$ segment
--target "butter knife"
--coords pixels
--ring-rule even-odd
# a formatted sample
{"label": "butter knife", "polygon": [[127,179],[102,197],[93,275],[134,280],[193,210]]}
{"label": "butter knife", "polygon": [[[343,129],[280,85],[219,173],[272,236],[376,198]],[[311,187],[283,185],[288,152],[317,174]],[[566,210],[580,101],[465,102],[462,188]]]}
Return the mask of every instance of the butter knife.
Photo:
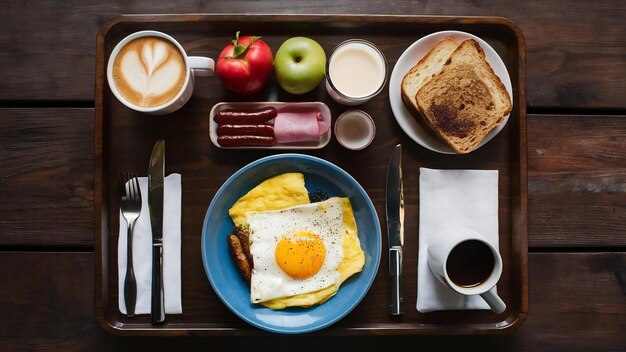
{"label": "butter knife", "polygon": [[390,315],[403,315],[402,261],[402,249],[404,238],[404,205],[401,161],[402,147],[399,143],[393,150],[388,164],[386,184],[386,216],[388,237],[389,257],[389,276],[390,280],[389,303],[388,310]]}
{"label": "butter knife", "polygon": [[165,143],[163,139],[159,139],[154,146],[150,160],[148,174],[150,175],[148,180],[149,184],[148,201],[152,231],[152,282],[151,317],[152,323],[161,323],[165,321],[163,286],[163,223],[164,189],[165,157]]}

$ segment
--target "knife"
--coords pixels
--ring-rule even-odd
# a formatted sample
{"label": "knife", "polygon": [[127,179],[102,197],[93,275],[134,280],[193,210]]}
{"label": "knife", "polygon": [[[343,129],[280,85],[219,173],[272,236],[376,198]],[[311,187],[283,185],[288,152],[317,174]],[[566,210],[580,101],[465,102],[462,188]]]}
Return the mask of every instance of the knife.
{"label": "knife", "polygon": [[152,323],[162,323],[165,319],[163,289],[163,222],[164,188],[165,156],[165,143],[163,139],[159,139],[154,146],[149,163],[148,178],[149,185],[148,198],[152,231],[152,282],[151,317]]}
{"label": "knife", "polygon": [[402,249],[404,238],[404,205],[401,161],[402,147],[399,143],[393,150],[388,164],[386,184],[386,215],[388,236],[389,256],[389,273],[390,281],[389,304],[389,314],[394,315],[399,315],[403,314],[402,264]]}

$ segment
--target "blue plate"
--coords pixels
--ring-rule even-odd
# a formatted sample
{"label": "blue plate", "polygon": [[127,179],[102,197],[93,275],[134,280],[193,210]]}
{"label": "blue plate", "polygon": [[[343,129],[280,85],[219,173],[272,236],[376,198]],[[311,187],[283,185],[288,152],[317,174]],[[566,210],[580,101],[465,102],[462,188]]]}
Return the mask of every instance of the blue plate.
{"label": "blue plate", "polygon": [[[355,308],[367,293],[374,280],[379,266],[381,253],[381,230],[377,214],[369,196],[356,180],[339,167],[325,160],[303,154],[279,154],[260,159],[245,166],[230,177],[217,192],[210,205],[205,217],[202,233],[201,249],[204,267],[208,278],[215,292],[226,306],[239,317],[252,325],[270,332],[288,334],[309,333],[326,327],[340,320]],[[356,274],[344,282],[335,295],[323,304],[307,308],[289,308],[282,310],[271,310],[260,305],[250,303],[250,291],[249,286],[240,275],[230,255],[226,238],[233,230],[234,224],[226,212],[238,199],[264,180],[286,172],[300,172],[304,174],[306,188],[311,192],[321,190],[331,196],[349,197],[354,211],[361,246],[365,253],[365,264],[362,272]]]}

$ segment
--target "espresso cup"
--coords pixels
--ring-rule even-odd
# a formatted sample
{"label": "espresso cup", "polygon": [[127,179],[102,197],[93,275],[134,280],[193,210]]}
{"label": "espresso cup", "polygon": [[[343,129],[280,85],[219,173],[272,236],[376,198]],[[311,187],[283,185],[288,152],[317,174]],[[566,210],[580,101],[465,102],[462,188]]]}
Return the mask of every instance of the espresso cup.
{"label": "espresso cup", "polygon": [[191,97],[194,87],[194,76],[209,76],[214,70],[214,61],[207,57],[188,56],[182,46],[173,37],[161,32],[150,30],[146,30],[133,33],[121,40],[114,48],[109,57],[107,68],[107,78],[110,89],[117,99],[127,107],[136,111],[151,114],[164,114],[173,112],[181,108]]}
{"label": "espresso cup", "polygon": [[328,93],[332,99],[341,104],[351,106],[362,104],[372,99],[382,91],[386,82],[387,68],[385,56],[373,43],[360,39],[350,39],[341,43],[334,48],[327,61],[325,86]]}
{"label": "espresso cup", "polygon": [[436,278],[451,289],[463,295],[480,295],[495,313],[500,314],[506,309],[506,305],[498,295],[491,291],[501,277],[502,271],[502,259],[497,249],[492,246],[486,238],[474,231],[464,228],[447,228],[436,235],[428,247],[428,265]]}

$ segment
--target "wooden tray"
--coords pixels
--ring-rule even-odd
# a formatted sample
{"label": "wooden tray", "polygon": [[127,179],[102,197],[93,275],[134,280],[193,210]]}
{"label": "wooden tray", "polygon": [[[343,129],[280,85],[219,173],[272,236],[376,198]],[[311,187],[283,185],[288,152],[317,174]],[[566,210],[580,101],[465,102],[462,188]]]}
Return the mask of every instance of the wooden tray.
{"label": "wooden tray", "polygon": [[[328,53],[335,45],[349,38],[364,38],[377,44],[386,56],[390,70],[404,50],[416,40],[430,33],[443,30],[461,30],[482,37],[498,52],[507,66],[513,85],[513,110],[507,125],[494,139],[476,151],[465,156],[437,154],[421,147],[404,134],[392,115],[387,88],[373,100],[359,107],[369,113],[377,124],[377,134],[374,143],[364,150],[355,152],[343,149],[334,139],[323,149],[302,152],[323,158],[342,167],[360,182],[374,202],[383,229],[385,228],[384,193],[386,167],[391,150],[398,142],[404,145],[404,171],[406,214],[404,258],[405,314],[396,318],[387,314],[388,273],[387,251],[383,250],[380,267],[375,281],[363,301],[341,321],[316,333],[334,335],[399,334],[463,334],[508,332],[521,325],[527,315],[528,306],[527,245],[527,208],[525,74],[525,43],[520,30],[507,19],[474,17],[270,15],[135,15],[117,17],[103,26],[97,37],[95,137],[95,174],[96,312],[98,320],[106,331],[123,335],[254,335],[265,333],[245,323],[226,308],[214,293],[205,274],[201,260],[200,243],[204,215],[216,191],[231,174],[251,161],[280,151],[256,150],[221,150],[211,144],[208,131],[208,116],[213,104],[224,101],[323,101],[331,108],[333,120],[348,108],[334,103],[321,85],[315,90],[299,97],[280,90],[273,78],[262,92],[251,96],[242,96],[227,91],[214,76],[197,78],[194,96],[181,110],[167,116],[150,116],[130,111],[115,99],[106,83],[106,61],[114,45],[129,33],[147,29],[164,31],[179,40],[190,55],[202,55],[215,58],[235,33],[262,35],[274,53],[283,41],[293,36],[309,36],[318,41]],[[504,262],[504,271],[498,286],[499,293],[509,307],[499,316],[486,311],[452,311],[421,314],[415,308],[416,300],[418,224],[418,170],[421,166],[435,168],[451,168],[498,169],[500,173],[499,192],[500,248]],[[183,315],[168,315],[165,325],[152,326],[147,315],[128,318],[118,311],[117,252],[119,197],[116,191],[116,176],[120,170],[133,169],[145,176],[152,145],[161,136],[167,140],[167,173],[178,172],[183,175],[182,252],[182,289]],[[382,246],[386,249],[386,235]]]}

